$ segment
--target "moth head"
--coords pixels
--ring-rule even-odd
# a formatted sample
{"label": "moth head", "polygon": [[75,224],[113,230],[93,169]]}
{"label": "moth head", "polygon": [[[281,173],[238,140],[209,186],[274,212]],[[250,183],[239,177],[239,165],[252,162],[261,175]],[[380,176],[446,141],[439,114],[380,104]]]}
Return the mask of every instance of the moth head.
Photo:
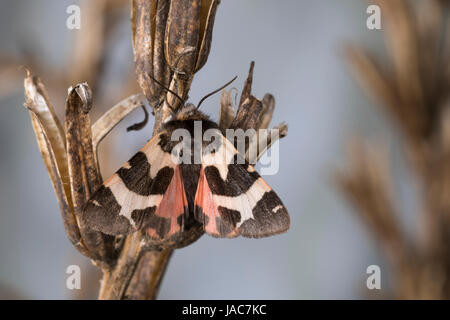
{"label": "moth head", "polygon": [[199,111],[197,107],[191,103],[187,103],[181,107],[173,116],[173,120],[185,121],[186,120],[207,120],[208,118],[205,114],[200,111]]}
{"label": "moth head", "polygon": [[[172,111],[172,114],[165,119],[163,123],[167,123],[173,121],[199,120],[209,120],[209,117],[200,111],[199,112],[199,108],[204,101],[211,96],[230,85],[237,77],[236,75],[233,79],[221,87],[208,94],[201,99],[197,106],[195,106],[191,103],[185,103],[184,105],[184,100],[179,96],[168,88],[164,87],[167,91],[171,92],[174,95],[182,102],[182,106],[175,112]],[[162,86],[164,86],[155,80],[153,77],[152,79]]]}

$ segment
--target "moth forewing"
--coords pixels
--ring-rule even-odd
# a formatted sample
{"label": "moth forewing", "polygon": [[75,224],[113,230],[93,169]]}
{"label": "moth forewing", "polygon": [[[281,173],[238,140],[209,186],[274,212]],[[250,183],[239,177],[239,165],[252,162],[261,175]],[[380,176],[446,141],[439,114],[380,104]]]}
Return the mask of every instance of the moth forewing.
{"label": "moth forewing", "polygon": [[245,160],[245,153],[239,153],[235,147],[222,133],[216,123],[209,120],[207,116],[195,109],[184,107],[176,114],[174,119],[164,124],[161,132],[153,138],[134,156],[127,162],[93,195],[84,208],[84,220],[95,229],[110,234],[124,234],[140,230],[145,230],[150,239],[164,242],[182,238],[182,234],[201,224],[205,232],[216,237],[234,237],[240,235],[248,237],[262,237],[287,231],[289,224],[289,217],[287,211],[279,198],[253,168]]}

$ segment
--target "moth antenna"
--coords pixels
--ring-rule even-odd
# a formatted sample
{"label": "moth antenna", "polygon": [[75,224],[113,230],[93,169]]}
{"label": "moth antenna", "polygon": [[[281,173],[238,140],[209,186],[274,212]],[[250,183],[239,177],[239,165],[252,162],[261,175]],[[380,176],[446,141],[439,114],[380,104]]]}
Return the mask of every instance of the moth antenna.
{"label": "moth antenna", "polygon": [[225,88],[237,79],[237,76],[234,77],[234,78],[221,87],[208,94],[201,99],[196,108],[197,109],[199,109],[200,105],[208,98],[213,95]]}
{"label": "moth antenna", "polygon": [[148,122],[149,116],[148,112],[144,105],[141,105],[142,108],[144,112],[144,120],[140,122],[134,124],[126,128],[127,132],[132,131],[138,131],[145,127],[145,126]]}
{"label": "moth antenna", "polygon": [[161,87],[172,94],[180,100],[182,104],[184,104],[184,100],[176,93],[169,88],[167,87],[156,79],[151,75],[149,74],[148,76],[156,83]]}

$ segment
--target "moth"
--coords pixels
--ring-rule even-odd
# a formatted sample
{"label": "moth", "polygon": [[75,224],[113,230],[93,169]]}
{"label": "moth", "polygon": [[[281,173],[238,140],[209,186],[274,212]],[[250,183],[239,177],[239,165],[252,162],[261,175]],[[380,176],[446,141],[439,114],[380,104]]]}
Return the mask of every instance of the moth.
{"label": "moth", "polygon": [[[151,240],[162,241],[177,239],[185,231],[200,223],[205,233],[215,237],[230,238],[240,236],[255,238],[264,237],[284,232],[289,228],[290,220],[287,210],[278,196],[259,175],[252,166],[244,161],[232,142],[228,140],[220,130],[218,124],[191,104],[184,105],[163,124],[159,133],[155,136],[100,187],[88,201],[83,209],[82,218],[93,229],[112,235],[121,235],[143,230]],[[188,158],[195,161],[195,152],[200,151],[200,163],[174,161],[173,154],[180,142],[171,138],[176,130],[183,129],[194,137],[196,123],[201,125],[202,135],[210,129],[219,132],[216,147],[207,151],[209,142],[203,141],[196,148],[195,141],[190,142],[191,154]],[[226,154],[226,161],[217,161],[222,154]]]}

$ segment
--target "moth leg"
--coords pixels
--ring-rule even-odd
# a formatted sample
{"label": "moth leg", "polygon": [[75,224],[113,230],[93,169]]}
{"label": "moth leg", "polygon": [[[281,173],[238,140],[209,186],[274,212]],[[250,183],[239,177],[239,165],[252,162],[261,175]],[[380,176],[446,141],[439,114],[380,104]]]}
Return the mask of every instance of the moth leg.
{"label": "moth leg", "polygon": [[92,230],[83,223],[80,218],[84,205],[97,188],[101,187],[102,181],[94,152],[91,133],[91,128],[89,116],[89,112],[92,106],[92,94],[88,84],[79,84],[73,88],[70,88],[66,103],[65,131],[66,135],[68,165],[69,169],[69,178],[73,203],[73,210],[78,223],[83,243],[89,252],[92,259],[101,264],[106,263],[106,265],[112,262],[114,250],[114,237]]}

